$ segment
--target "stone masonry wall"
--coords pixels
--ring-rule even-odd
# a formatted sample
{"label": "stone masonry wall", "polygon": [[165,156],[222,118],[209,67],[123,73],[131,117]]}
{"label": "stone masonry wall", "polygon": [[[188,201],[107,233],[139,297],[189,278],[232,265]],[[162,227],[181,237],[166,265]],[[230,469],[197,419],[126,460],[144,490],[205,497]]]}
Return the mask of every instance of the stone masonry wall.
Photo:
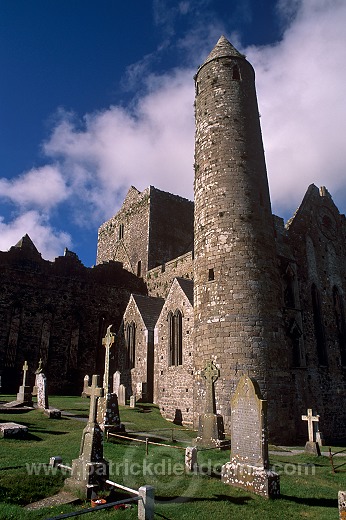
{"label": "stone masonry wall", "polygon": [[[169,294],[158,321],[155,332],[155,341],[154,402],[159,405],[161,413],[167,419],[185,424],[192,424],[193,420],[193,368],[194,360],[193,333],[193,308],[190,302],[176,281],[175,281]],[[168,344],[169,340],[169,330],[167,316],[170,311],[174,313],[178,309],[182,314],[182,342],[183,348],[182,365],[178,366],[169,366]]]}
{"label": "stone masonry wall", "polygon": [[27,251],[14,247],[8,252],[0,253],[0,277],[1,281],[0,302],[0,367],[2,374],[2,391],[16,392],[22,377],[22,365],[26,359],[29,365],[28,382],[33,385],[35,371],[41,357],[48,382],[48,392],[61,393],[81,392],[84,374],[103,374],[104,364],[104,349],[101,342],[107,326],[112,323],[115,331],[119,325],[131,292],[145,293],[146,289],[142,281],[122,268],[120,264],[112,263],[91,268],[84,267],[76,256],[59,257],[53,262],[43,261],[39,253],[30,255]]}
{"label": "stone masonry wall", "polygon": [[148,271],[146,278],[149,295],[159,297],[166,297],[172,285],[174,278],[179,277],[190,279],[193,279],[193,261],[192,252],[190,252],[162,265]]}

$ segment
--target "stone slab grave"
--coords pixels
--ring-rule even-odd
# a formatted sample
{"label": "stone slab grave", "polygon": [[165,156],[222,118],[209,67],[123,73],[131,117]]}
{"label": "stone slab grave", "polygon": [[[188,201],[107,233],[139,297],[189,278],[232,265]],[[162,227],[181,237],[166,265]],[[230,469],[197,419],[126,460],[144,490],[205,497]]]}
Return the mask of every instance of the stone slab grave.
{"label": "stone slab grave", "polygon": [[314,416],[312,409],[307,409],[307,415],[302,415],[302,420],[307,421],[308,425],[308,436],[309,438],[305,445],[305,452],[313,455],[320,456],[321,454],[319,444],[316,439],[317,430],[316,425],[318,425],[319,419],[319,415]]}
{"label": "stone slab grave", "polygon": [[103,433],[97,421],[97,413],[98,399],[104,395],[104,389],[100,385],[100,377],[93,374],[91,386],[86,389],[86,393],[90,396],[90,407],[88,423],[84,429],[82,435],[79,457],[72,461],[72,469],[71,476],[65,480],[65,486],[67,490],[74,492],[78,491],[88,498],[101,487],[102,488],[104,481],[108,478],[109,470],[109,464],[103,457]]}
{"label": "stone slab grave", "polygon": [[280,495],[280,484],[279,475],[271,471],[269,467],[267,426],[267,402],[262,400],[259,387],[256,381],[243,374],[231,399],[231,461],[222,466],[221,479],[224,483],[251,491],[266,498],[274,498]]}
{"label": "stone slab grave", "polygon": [[17,423],[11,422],[7,422],[9,423],[0,423],[0,438],[16,438],[20,439],[26,437],[28,433],[28,428],[25,426]]}
{"label": "stone slab grave", "polygon": [[213,362],[209,362],[203,371],[202,374],[206,381],[205,405],[205,409],[204,413],[199,415],[199,422],[198,435],[196,439],[196,443],[198,446],[211,447],[224,447],[229,446],[229,441],[225,440],[223,420],[221,415],[216,414],[216,406],[214,385],[220,374],[219,369],[215,366]]}
{"label": "stone slab grave", "polygon": [[[109,375],[109,370],[110,350],[114,342],[114,335],[111,331],[112,324],[107,329],[106,336],[103,338],[102,343],[105,348],[105,364],[103,382],[103,389],[104,391],[103,396],[99,397],[97,411],[97,421],[102,431],[125,431],[125,426],[121,423],[120,418],[118,402],[118,397],[116,393],[110,392]],[[85,387],[82,391],[85,392]]]}

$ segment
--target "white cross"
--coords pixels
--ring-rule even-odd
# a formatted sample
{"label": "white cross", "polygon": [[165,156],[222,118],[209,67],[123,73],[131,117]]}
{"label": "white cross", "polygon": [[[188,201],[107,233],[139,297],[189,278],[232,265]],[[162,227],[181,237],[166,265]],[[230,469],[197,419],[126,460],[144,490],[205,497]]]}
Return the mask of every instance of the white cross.
{"label": "white cross", "polygon": [[308,430],[309,440],[310,442],[314,442],[314,435],[313,422],[319,422],[319,415],[313,416],[312,411],[312,409],[308,409],[307,411],[307,415],[302,415],[302,420],[308,421]]}
{"label": "white cross", "polygon": [[26,380],[26,373],[28,369],[28,366],[27,361],[25,361],[23,367],[22,366],[23,372],[23,387],[25,386]]}

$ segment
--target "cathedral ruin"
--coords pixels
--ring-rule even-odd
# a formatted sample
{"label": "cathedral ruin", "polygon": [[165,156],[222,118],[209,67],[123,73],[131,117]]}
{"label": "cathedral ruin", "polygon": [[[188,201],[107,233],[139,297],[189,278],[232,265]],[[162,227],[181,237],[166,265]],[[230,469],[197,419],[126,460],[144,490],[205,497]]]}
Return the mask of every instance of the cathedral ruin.
{"label": "cathedral ruin", "polygon": [[288,222],[272,214],[255,87],[255,76],[251,64],[222,36],[195,75],[195,123],[194,203],[151,186],[141,192],[131,186],[120,210],[98,229],[97,267],[85,268],[74,253],[67,251],[53,262],[44,261],[27,235],[7,252],[0,252],[1,287],[0,292],[0,366],[3,392],[15,390],[24,359],[35,365],[42,357],[54,392],[81,392],[83,376],[101,370],[101,339],[110,323],[117,334],[112,370],[119,370],[128,394],[144,401],[156,403],[166,419],[196,427],[204,406],[205,382],[201,374],[207,364],[213,362],[221,374],[215,385],[216,409],[223,419],[225,431],[230,432],[230,399],[240,378],[244,374],[256,379],[268,404],[269,437],[273,442],[290,443],[305,437],[301,416],[309,407],[319,414],[321,431],[328,442],[346,440],[346,332],[345,311],[346,275],[345,216],[340,214],[326,188],[309,187],[298,210]]}

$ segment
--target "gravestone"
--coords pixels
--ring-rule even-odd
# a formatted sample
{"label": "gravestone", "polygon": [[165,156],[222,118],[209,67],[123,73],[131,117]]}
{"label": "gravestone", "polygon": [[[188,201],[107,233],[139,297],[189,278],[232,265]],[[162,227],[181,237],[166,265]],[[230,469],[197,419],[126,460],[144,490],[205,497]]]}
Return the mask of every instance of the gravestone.
{"label": "gravestone", "polygon": [[113,393],[114,393],[118,396],[119,387],[121,378],[121,375],[119,371],[116,371],[113,375]]}
{"label": "gravestone", "polygon": [[346,491],[339,491],[338,494],[338,498],[339,516],[339,520],[346,520]]}
{"label": "gravestone", "polygon": [[218,369],[213,362],[209,362],[204,370],[202,374],[206,380],[205,409],[204,413],[199,415],[199,422],[198,435],[196,439],[196,444],[200,446],[209,447],[219,447],[228,446],[229,442],[225,440],[223,421],[223,419],[221,415],[216,414],[215,392],[214,385],[220,374]]}
{"label": "gravestone", "polygon": [[27,361],[25,361],[23,367],[23,379],[22,384],[19,388],[19,392],[17,394],[17,402],[23,404],[23,405],[32,406],[32,398],[30,386],[26,385],[26,378],[27,372],[29,367],[28,366]]}
{"label": "gravestone", "polygon": [[302,415],[302,420],[307,421],[308,425],[308,435],[309,439],[305,445],[305,452],[313,455],[320,456],[321,454],[319,444],[316,440],[315,433],[315,429],[314,425],[318,426],[319,419],[319,415],[314,416],[311,408],[307,410],[307,415]]}
{"label": "gravestone", "polygon": [[112,324],[107,329],[106,336],[103,338],[102,343],[105,348],[105,365],[103,383],[104,395],[98,398],[97,417],[97,421],[102,431],[108,430],[109,431],[125,431],[125,427],[121,424],[118,403],[118,397],[116,394],[109,391],[109,365],[110,349],[114,342],[114,335],[111,331]]}
{"label": "gravestone", "polygon": [[88,388],[90,382],[90,378],[89,375],[85,375],[84,377],[83,384],[83,388],[81,396],[82,398],[86,398],[87,396],[86,392]]}
{"label": "gravestone", "polygon": [[38,373],[36,377],[37,399],[37,407],[44,410],[49,408],[48,401],[47,385],[47,381],[45,375],[41,372],[39,373]]}
{"label": "gravestone", "polygon": [[0,438],[17,438],[21,439],[26,437],[28,432],[28,427],[17,423],[12,422],[9,422],[5,423],[0,423]]}
{"label": "gravestone", "polygon": [[135,408],[136,406],[136,397],[137,396],[134,395],[130,396],[130,406],[131,408]]}
{"label": "gravestone", "polygon": [[185,468],[187,472],[191,472],[196,471],[198,467],[197,464],[197,449],[194,445],[194,447],[187,447],[185,450]]}
{"label": "gravestone", "polygon": [[120,384],[119,386],[118,395],[118,401],[119,405],[125,406],[126,404],[126,389],[124,385]]}
{"label": "gravestone", "polygon": [[269,470],[267,423],[267,402],[262,400],[259,388],[256,381],[244,375],[240,380],[231,401],[231,461],[222,466],[221,475],[222,482],[251,491],[267,498],[274,498],[280,495],[280,486],[279,475]]}
{"label": "gravestone", "polygon": [[25,406],[32,406],[33,404],[31,391],[29,386],[26,385],[26,379],[28,368],[27,360],[25,361],[23,367],[23,377],[22,384],[19,388],[17,395],[16,401],[12,401],[2,405],[6,408],[13,408]]}
{"label": "gravestone", "polygon": [[103,433],[97,422],[97,407],[98,399],[104,395],[104,389],[100,385],[100,376],[92,375],[92,384],[86,389],[86,393],[90,396],[90,409],[88,422],[82,433],[82,437],[79,458],[72,461],[72,468],[71,477],[65,480],[65,486],[72,491],[80,490],[88,499],[99,488],[108,477],[109,471],[109,464],[103,457]]}

